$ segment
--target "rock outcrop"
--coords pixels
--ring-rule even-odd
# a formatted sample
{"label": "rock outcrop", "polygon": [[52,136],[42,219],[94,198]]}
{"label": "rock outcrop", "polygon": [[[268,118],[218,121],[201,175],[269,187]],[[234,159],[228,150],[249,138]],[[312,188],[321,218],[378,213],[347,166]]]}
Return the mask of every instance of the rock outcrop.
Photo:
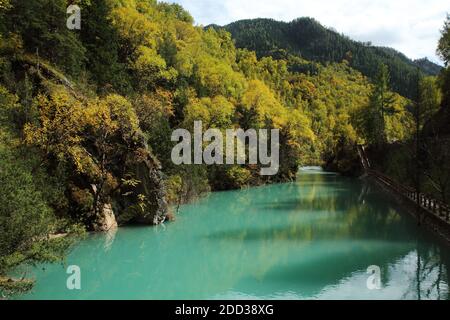
{"label": "rock outcrop", "polygon": [[166,219],[168,208],[166,197],[166,190],[160,163],[152,154],[147,145],[142,137],[137,148],[135,148],[133,153],[128,154],[125,163],[126,172],[131,173],[138,183],[136,185],[124,187],[120,189],[120,193],[113,194],[113,206],[116,213],[119,224],[130,223],[135,223],[149,225],[157,225],[163,223]]}
{"label": "rock outcrop", "polygon": [[107,232],[111,230],[116,229],[118,226],[114,212],[112,208],[111,204],[104,204],[103,209],[97,223],[96,222],[95,231],[103,232]]}

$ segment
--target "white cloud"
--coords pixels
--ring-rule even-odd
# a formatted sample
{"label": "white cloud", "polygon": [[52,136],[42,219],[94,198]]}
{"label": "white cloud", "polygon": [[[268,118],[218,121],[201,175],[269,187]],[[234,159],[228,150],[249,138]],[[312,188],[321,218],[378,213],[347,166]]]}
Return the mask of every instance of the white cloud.
{"label": "white cloud", "polygon": [[376,45],[392,47],[415,59],[425,57],[437,62],[439,61],[435,53],[440,34],[447,12],[450,12],[450,4],[443,0],[302,0],[171,0],[184,6],[194,17],[197,23],[205,25],[213,23],[223,25],[237,20],[255,18],[271,18],[284,21],[290,21],[296,18],[308,16],[313,17],[323,24],[349,36],[355,40],[370,41]]}

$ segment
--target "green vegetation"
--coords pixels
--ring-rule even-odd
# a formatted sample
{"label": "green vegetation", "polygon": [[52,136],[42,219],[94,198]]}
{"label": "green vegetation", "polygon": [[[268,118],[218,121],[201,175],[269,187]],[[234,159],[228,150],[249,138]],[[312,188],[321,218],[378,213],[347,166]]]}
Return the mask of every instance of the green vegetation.
{"label": "green vegetation", "polygon": [[235,40],[237,48],[246,48],[257,52],[258,57],[271,56],[281,60],[288,54],[296,55],[310,60],[324,63],[329,62],[340,62],[346,59],[351,66],[373,80],[377,74],[379,64],[386,64],[390,70],[391,74],[390,86],[397,92],[405,97],[412,98],[415,93],[415,84],[417,66],[428,75],[437,75],[441,67],[425,59],[413,61],[402,54],[390,48],[378,47],[374,46],[370,43],[363,43],[354,41],[343,35],[326,28],[312,18],[299,18],[289,23],[281,22],[270,19],[259,19],[238,21],[225,26],[224,29],[230,32]]}
{"label": "green vegetation", "polygon": [[[194,26],[192,17],[178,5],[148,0],[121,0],[75,1],[83,10],[82,30],[66,29],[66,9],[68,1],[62,0],[0,1],[0,179],[4,187],[0,199],[0,287],[7,293],[11,291],[9,277],[15,266],[61,260],[75,235],[80,234],[80,225],[89,230],[107,230],[116,224],[132,223],[159,224],[169,217],[168,203],[176,206],[211,190],[221,190],[295,179],[299,165],[320,164],[347,174],[358,174],[359,164],[354,146],[358,142],[383,144],[412,139],[415,132],[412,102],[398,93],[410,96],[411,74],[417,75],[416,67],[405,58],[386,49],[376,49],[346,40],[340,42],[340,52],[326,49],[341,36],[326,37],[327,41],[316,41],[322,49],[312,48],[301,58],[295,50],[278,51],[261,46],[256,33],[247,42],[256,46],[257,52],[236,48],[230,33],[224,30]],[[280,172],[274,177],[261,177],[259,165],[175,166],[170,159],[172,130],[179,128],[191,129],[196,120],[202,120],[206,127],[222,130],[229,128],[280,128]],[[423,103],[427,105],[436,99],[428,95],[436,87],[434,79],[428,78],[423,85]],[[313,28],[305,31],[315,38],[317,32],[333,34],[308,21]],[[372,68],[380,71],[372,82],[357,69],[370,76],[374,75]],[[268,27],[280,41],[285,37]],[[62,238],[50,236],[59,233],[69,234]],[[439,81],[448,84],[448,73]],[[306,20],[297,20],[292,25],[301,25]],[[319,55],[317,59],[311,53],[317,49]],[[323,56],[325,50],[334,56]],[[448,94],[444,94],[443,101],[448,101]],[[296,40],[300,45],[306,38]]]}
{"label": "green vegetation", "polygon": [[386,117],[390,115],[392,116],[401,111],[395,108],[395,95],[389,92],[389,72],[386,65],[381,64],[375,80],[375,87],[369,98],[369,109],[365,111],[363,116],[362,116],[366,141],[371,144],[378,146],[382,146],[387,143]]}
{"label": "green vegetation", "polygon": [[450,196],[450,111],[449,103],[450,87],[449,75],[450,71],[449,64],[450,58],[449,54],[450,42],[450,21],[448,16],[443,29],[437,52],[444,61],[446,66],[437,78],[418,76],[416,84],[416,94],[408,109],[413,116],[414,135],[409,139],[404,139],[385,148],[383,154],[373,155],[377,160],[375,162],[379,168],[403,183],[449,204]]}
{"label": "green vegetation", "polygon": [[[0,196],[0,292],[7,295],[29,290],[34,282],[22,278],[12,279],[5,277],[8,273],[25,264],[34,264],[42,262],[53,262],[62,261],[64,254],[76,238],[82,234],[81,227],[63,217],[57,217],[56,209],[64,206],[63,185],[37,166],[39,160],[38,155],[29,148],[21,143],[18,133],[11,125],[12,119],[8,117],[19,107],[17,97],[7,92],[4,87],[0,85],[0,104],[2,108],[0,112],[0,182],[2,189]],[[53,237],[58,234],[64,234],[64,237]]]}

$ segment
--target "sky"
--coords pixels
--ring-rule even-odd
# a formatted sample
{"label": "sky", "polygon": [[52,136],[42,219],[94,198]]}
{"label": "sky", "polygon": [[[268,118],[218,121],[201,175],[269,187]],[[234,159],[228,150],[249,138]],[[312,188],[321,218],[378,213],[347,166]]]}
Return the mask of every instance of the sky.
{"label": "sky", "polygon": [[167,0],[180,4],[191,13],[197,24],[206,25],[213,23],[223,25],[242,19],[261,18],[271,18],[287,22],[299,17],[313,17],[324,25],[346,35],[355,40],[366,42],[370,41],[375,45],[392,47],[414,59],[426,57],[435,62],[442,64],[436,53],[436,48],[447,13],[450,13],[450,1],[446,0]]}

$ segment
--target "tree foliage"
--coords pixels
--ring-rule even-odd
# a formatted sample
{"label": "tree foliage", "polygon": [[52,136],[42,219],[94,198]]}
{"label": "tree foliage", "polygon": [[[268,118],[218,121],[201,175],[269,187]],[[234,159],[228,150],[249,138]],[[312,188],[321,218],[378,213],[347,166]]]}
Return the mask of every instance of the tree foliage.
{"label": "tree foliage", "polygon": [[340,62],[344,60],[348,61],[351,66],[373,80],[377,75],[378,65],[386,64],[391,71],[390,87],[395,91],[409,98],[414,96],[414,84],[417,67],[421,68],[428,75],[436,75],[441,68],[428,61],[425,65],[422,61],[414,62],[402,54],[390,48],[378,47],[374,46],[370,43],[363,43],[352,40],[345,36],[323,26],[313,18],[300,18],[288,23],[267,19],[244,20],[235,22],[223,27],[232,34],[238,48],[246,48],[256,52],[258,57],[271,56],[282,60],[286,54],[297,55],[307,59],[324,63],[329,62]]}

